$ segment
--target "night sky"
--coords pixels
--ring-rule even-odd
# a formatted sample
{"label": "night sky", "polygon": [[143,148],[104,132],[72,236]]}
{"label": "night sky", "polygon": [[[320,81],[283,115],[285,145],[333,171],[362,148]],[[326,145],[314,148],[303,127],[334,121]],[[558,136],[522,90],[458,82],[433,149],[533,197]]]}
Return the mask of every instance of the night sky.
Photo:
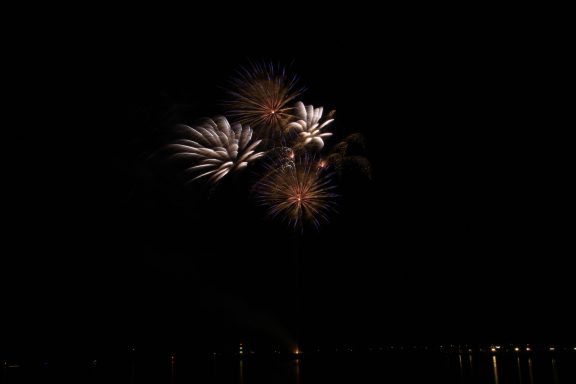
{"label": "night sky", "polygon": [[[4,233],[0,283],[2,344],[9,347],[54,350],[71,346],[88,349],[143,345],[175,348],[185,345],[227,346],[245,340],[254,344],[287,346],[298,339],[302,345],[471,342],[573,342],[573,277],[566,242],[569,230],[561,224],[561,204],[554,197],[555,179],[541,160],[551,148],[536,138],[544,127],[524,109],[522,68],[512,64],[506,47],[491,48],[472,40],[422,34],[393,34],[366,47],[349,40],[329,45],[281,44],[273,46],[244,43],[240,36],[221,45],[182,45],[127,37],[106,45],[92,40],[82,46],[42,44],[14,64],[12,112],[5,120]],[[166,139],[172,124],[220,114],[225,81],[250,59],[275,61],[289,67],[309,90],[300,98],[307,104],[338,110],[328,147],[353,132],[364,133],[373,170],[372,181],[354,174],[339,184],[338,213],[319,231],[298,235],[269,219],[250,195],[253,168],[226,181],[210,195],[202,188],[186,190],[174,168],[146,160]]]}

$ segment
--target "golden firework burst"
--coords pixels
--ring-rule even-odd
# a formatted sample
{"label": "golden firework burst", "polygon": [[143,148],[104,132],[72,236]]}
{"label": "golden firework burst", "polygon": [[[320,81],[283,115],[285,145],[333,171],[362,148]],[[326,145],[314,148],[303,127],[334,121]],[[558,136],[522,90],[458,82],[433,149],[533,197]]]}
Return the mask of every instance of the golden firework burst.
{"label": "golden firework burst", "polygon": [[334,210],[335,200],[337,196],[334,192],[334,187],[331,181],[331,175],[315,160],[303,157],[294,160],[290,160],[289,165],[280,167],[274,165],[269,167],[269,171],[256,186],[256,195],[259,202],[266,207],[271,217],[281,217],[293,227],[302,229],[307,222],[318,228],[322,221],[328,221],[329,212]]}
{"label": "golden firework burst", "polygon": [[248,67],[242,68],[232,80],[227,90],[228,98],[224,103],[227,110],[227,115],[235,122],[243,124],[249,124],[254,130],[256,136],[265,141],[265,145],[270,146],[278,144],[282,134],[282,129],[292,118],[292,110],[291,103],[305,90],[297,85],[297,78],[287,74],[284,68],[270,63],[266,64],[259,64],[253,63]]}

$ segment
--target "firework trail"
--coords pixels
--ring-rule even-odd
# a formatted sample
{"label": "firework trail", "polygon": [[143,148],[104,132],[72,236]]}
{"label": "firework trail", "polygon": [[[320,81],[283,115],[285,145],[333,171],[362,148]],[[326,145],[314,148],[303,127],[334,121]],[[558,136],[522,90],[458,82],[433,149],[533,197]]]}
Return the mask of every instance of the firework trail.
{"label": "firework trail", "polygon": [[329,212],[334,210],[336,194],[332,191],[336,188],[331,184],[331,175],[326,173],[322,167],[314,160],[307,157],[301,157],[291,160],[292,152],[288,152],[289,157],[282,161],[283,166],[277,166],[277,162],[269,166],[269,171],[255,187],[256,199],[268,209],[268,214],[272,217],[280,217],[293,227],[302,229],[306,223],[311,223],[318,229],[322,221],[328,221]]}
{"label": "firework trail", "polygon": [[252,141],[252,128],[238,124],[231,127],[226,117],[217,117],[213,119],[208,119],[194,128],[183,124],[177,127],[185,134],[186,138],[179,139],[168,145],[165,149],[172,152],[171,158],[191,161],[194,165],[186,168],[185,172],[195,175],[190,181],[206,177],[214,184],[231,172],[244,168],[252,161],[262,156],[264,152],[256,152],[255,148],[260,144],[260,140]]}
{"label": "firework trail", "polygon": [[[296,103],[296,115],[297,121],[288,124],[285,129],[287,132],[294,131],[298,133],[296,148],[300,148],[308,146],[315,147],[320,150],[324,147],[324,143],[323,138],[333,135],[329,132],[321,133],[321,130],[333,122],[334,118],[329,118],[322,123],[319,123],[323,113],[323,107],[315,108],[311,105],[306,106],[300,101]],[[330,112],[329,117],[334,113]]]}
{"label": "firework trail", "polygon": [[282,136],[282,129],[292,117],[290,103],[303,92],[304,88],[297,86],[297,77],[288,75],[284,68],[270,64],[252,64],[248,67],[242,68],[231,82],[227,90],[228,98],[224,103],[228,115],[232,121],[244,124],[249,124],[253,127],[257,137],[265,140],[267,146],[274,146]]}

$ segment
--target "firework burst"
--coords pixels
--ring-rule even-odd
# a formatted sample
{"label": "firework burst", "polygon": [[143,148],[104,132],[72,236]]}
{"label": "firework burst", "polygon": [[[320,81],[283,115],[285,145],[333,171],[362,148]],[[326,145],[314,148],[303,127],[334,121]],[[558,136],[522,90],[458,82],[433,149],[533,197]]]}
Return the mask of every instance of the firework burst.
{"label": "firework burst", "polygon": [[334,209],[334,199],[338,196],[333,192],[335,187],[331,184],[331,175],[326,173],[316,161],[304,157],[293,160],[285,159],[289,165],[281,167],[274,165],[269,167],[269,172],[255,187],[257,200],[268,209],[268,213],[272,217],[280,216],[292,227],[302,229],[306,223],[311,223],[318,229],[322,221],[328,221],[328,213]]}
{"label": "firework burst", "polygon": [[178,128],[183,131],[186,137],[169,144],[166,149],[173,152],[171,158],[190,160],[195,164],[187,168],[185,172],[194,176],[191,181],[207,176],[211,182],[216,183],[229,173],[246,167],[248,163],[262,156],[264,152],[256,152],[255,148],[260,144],[260,140],[252,141],[252,128],[238,124],[231,127],[226,117],[217,117],[213,119],[207,119],[202,123],[195,127],[180,124]]}
{"label": "firework burst", "polygon": [[[300,101],[296,103],[296,116],[298,120],[287,125],[285,129],[287,132],[294,131],[298,132],[298,137],[296,147],[302,147],[309,146],[321,149],[324,147],[324,143],[323,138],[331,136],[333,134],[329,132],[322,133],[321,130],[333,122],[334,118],[329,118],[322,123],[319,123],[323,113],[323,107],[315,108],[311,105],[306,106]],[[334,113],[330,113],[329,117],[333,114]]]}
{"label": "firework burst", "polygon": [[356,133],[348,136],[333,148],[327,159],[327,163],[333,167],[341,178],[345,172],[354,172],[358,171],[368,179],[371,179],[372,175],[372,169],[371,164],[367,157],[364,155],[366,148],[366,141],[363,135]]}
{"label": "firework burst", "polygon": [[270,64],[250,64],[252,65],[241,69],[228,88],[228,99],[224,103],[230,117],[233,121],[243,124],[249,124],[253,127],[258,138],[266,140],[267,144],[275,144],[282,133],[282,128],[292,117],[290,103],[305,90],[298,86],[296,77],[288,75],[284,68]]}

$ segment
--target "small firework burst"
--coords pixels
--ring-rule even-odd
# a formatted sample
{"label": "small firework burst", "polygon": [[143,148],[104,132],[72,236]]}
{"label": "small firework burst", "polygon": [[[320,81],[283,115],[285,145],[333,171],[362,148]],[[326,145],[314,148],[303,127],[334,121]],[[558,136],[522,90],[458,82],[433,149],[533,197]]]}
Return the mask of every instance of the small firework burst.
{"label": "small firework burst", "polygon": [[252,64],[248,67],[242,68],[231,82],[227,90],[228,98],[224,103],[228,115],[235,122],[243,124],[249,124],[253,127],[257,137],[265,140],[269,144],[276,144],[282,133],[282,127],[292,118],[290,103],[305,90],[298,86],[296,77],[288,75],[284,68],[270,64]]}
{"label": "small firework burst", "polygon": [[356,133],[348,136],[334,147],[327,158],[327,163],[333,167],[341,178],[345,172],[358,172],[368,179],[371,179],[372,175],[372,169],[371,164],[367,157],[364,155],[366,148],[366,141],[363,135]]}
{"label": "small firework burst", "polygon": [[264,163],[264,170],[265,174],[281,169],[294,166],[295,153],[293,149],[289,147],[283,146],[279,146],[268,151],[266,155],[266,160]]}
{"label": "small firework burst", "polygon": [[257,200],[268,209],[268,213],[272,217],[281,216],[291,227],[303,229],[304,225],[310,223],[318,229],[322,221],[328,221],[329,212],[334,210],[335,200],[337,196],[334,192],[335,188],[331,182],[331,174],[325,172],[323,168],[319,166],[318,162],[306,157],[293,159],[289,157],[283,160],[289,164],[279,167],[274,164],[269,167],[269,171],[255,187]]}
{"label": "small firework burst", "polygon": [[324,147],[323,137],[328,137],[333,134],[329,132],[321,133],[321,130],[330,124],[335,120],[332,118],[333,112],[329,113],[329,118],[322,123],[319,123],[323,113],[323,107],[315,108],[311,105],[306,106],[300,101],[296,103],[296,117],[298,120],[287,125],[285,130],[289,132],[295,130],[298,134],[298,138],[296,143],[296,147],[302,147],[309,146],[321,149]]}
{"label": "small firework burst", "polygon": [[229,173],[246,167],[248,163],[262,156],[264,152],[256,152],[255,148],[259,145],[260,140],[252,141],[252,128],[238,124],[231,127],[226,117],[217,117],[213,119],[207,119],[202,123],[195,127],[184,125],[177,126],[185,133],[186,138],[180,139],[168,145],[165,149],[173,152],[171,158],[190,160],[195,164],[187,168],[185,172],[195,175],[190,181],[204,177],[208,177],[211,182],[216,183]]}

